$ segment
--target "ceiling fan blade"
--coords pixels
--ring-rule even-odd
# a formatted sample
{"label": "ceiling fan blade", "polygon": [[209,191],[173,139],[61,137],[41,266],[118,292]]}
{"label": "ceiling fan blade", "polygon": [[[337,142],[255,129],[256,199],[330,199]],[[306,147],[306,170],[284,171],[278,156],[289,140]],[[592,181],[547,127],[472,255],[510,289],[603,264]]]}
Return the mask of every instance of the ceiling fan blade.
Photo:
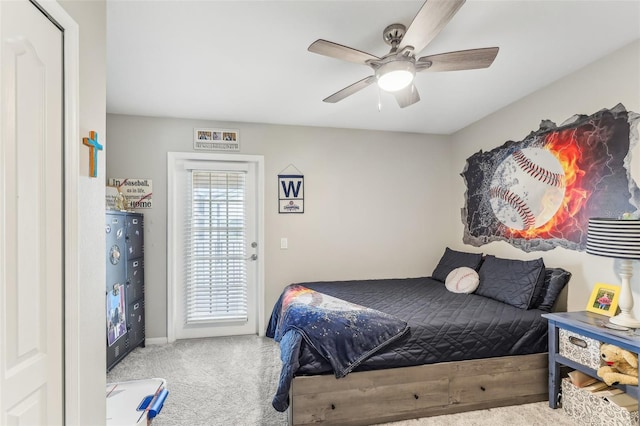
{"label": "ceiling fan blade", "polygon": [[415,85],[411,84],[404,89],[393,93],[400,107],[404,108],[413,104],[419,101],[420,97]]}
{"label": "ceiling fan blade", "polygon": [[340,101],[349,96],[363,89],[371,84],[376,81],[376,77],[372,75],[365,78],[335,93],[328,97],[322,101],[330,103],[335,103]]}
{"label": "ceiling fan blade", "polygon": [[381,59],[368,53],[322,39],[318,39],[308,47],[308,51],[319,54],[359,64],[366,64],[366,60],[377,60]]}
{"label": "ceiling fan blade", "polygon": [[432,72],[465,70],[487,68],[492,64],[498,53],[499,47],[492,47],[451,52],[440,54],[421,57],[416,63],[416,71],[430,71]]}
{"label": "ceiling fan blade", "polygon": [[399,45],[399,50],[407,46],[412,46],[415,53],[422,51],[441,31],[454,16],[466,0],[426,0],[426,1],[408,28]]}

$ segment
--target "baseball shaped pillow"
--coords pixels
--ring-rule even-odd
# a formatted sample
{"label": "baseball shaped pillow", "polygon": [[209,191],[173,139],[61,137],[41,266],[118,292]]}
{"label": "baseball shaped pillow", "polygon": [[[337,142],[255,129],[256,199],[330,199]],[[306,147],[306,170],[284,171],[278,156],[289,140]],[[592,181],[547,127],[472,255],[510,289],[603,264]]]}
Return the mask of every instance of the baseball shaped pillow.
{"label": "baseball shaped pillow", "polygon": [[451,271],[447,276],[445,281],[445,285],[448,290],[455,293],[471,293],[475,291],[479,284],[479,275],[474,269],[467,267],[460,267]]}

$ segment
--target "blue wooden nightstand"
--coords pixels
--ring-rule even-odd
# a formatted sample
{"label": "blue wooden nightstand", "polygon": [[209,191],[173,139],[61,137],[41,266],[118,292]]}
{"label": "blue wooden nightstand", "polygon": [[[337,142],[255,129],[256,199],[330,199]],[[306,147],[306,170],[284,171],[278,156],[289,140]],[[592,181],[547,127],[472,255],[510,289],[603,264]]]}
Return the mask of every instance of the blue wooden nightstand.
{"label": "blue wooden nightstand", "polygon": [[[566,366],[597,378],[597,370],[570,359],[559,354],[559,338],[560,330],[566,330],[600,342],[612,344],[635,353],[640,353],[640,329],[635,330],[619,331],[605,328],[604,324],[608,322],[609,317],[585,311],[579,312],[562,312],[545,314],[541,315],[548,320],[549,356],[549,406],[554,409],[558,407],[561,382],[560,367]],[[640,401],[640,392],[638,386],[619,385],[620,388]]]}

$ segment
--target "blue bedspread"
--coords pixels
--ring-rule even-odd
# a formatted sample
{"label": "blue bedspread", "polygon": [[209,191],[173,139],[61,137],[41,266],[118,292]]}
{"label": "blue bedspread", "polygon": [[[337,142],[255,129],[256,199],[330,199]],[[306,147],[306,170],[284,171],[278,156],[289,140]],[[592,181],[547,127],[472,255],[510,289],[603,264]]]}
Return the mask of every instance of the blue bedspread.
{"label": "blue bedspread", "polygon": [[377,351],[405,334],[409,329],[406,322],[385,313],[358,305],[312,290],[301,285],[294,284],[287,287],[275,304],[266,334],[280,343],[281,358],[283,365],[273,405],[276,410],[285,411],[289,405],[288,395],[293,377],[299,367],[298,360],[302,338],[330,363],[337,379],[343,377]]}

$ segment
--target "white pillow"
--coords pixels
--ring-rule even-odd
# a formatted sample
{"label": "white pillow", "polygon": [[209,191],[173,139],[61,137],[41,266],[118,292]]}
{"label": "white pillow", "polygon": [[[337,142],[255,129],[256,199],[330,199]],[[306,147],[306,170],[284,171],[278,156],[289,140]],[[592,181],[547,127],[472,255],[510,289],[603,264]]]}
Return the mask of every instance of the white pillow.
{"label": "white pillow", "polygon": [[445,285],[448,290],[455,293],[471,293],[475,291],[479,284],[479,275],[474,269],[467,267],[460,267],[451,271],[447,276],[445,281]]}

